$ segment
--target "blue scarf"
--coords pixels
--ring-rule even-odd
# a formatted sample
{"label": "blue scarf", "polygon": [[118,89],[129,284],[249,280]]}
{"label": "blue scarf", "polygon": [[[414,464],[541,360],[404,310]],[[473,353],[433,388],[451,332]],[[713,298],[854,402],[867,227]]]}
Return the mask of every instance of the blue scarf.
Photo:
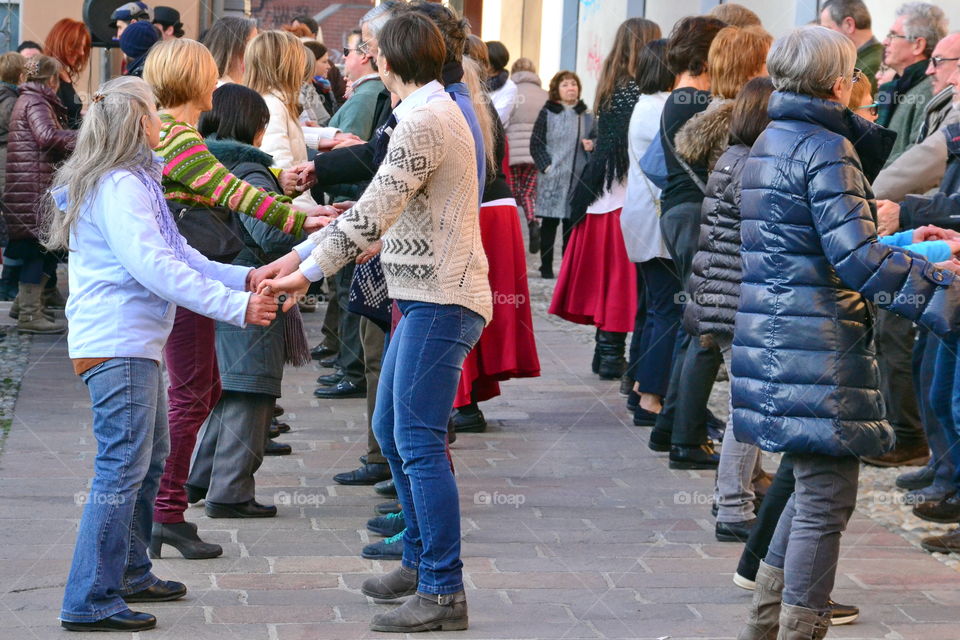
{"label": "blue scarf", "polygon": [[155,216],[162,236],[179,260],[186,262],[185,241],[178,229],[166,201],[161,184],[164,162],[162,158],[154,153],[153,160],[149,165],[131,171],[149,191],[154,200]]}

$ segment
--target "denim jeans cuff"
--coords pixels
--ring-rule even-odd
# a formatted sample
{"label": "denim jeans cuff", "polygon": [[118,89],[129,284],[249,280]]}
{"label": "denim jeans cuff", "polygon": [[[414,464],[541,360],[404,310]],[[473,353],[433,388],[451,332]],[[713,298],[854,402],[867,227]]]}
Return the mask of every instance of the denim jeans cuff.
{"label": "denim jeans cuff", "polygon": [[456,593],[465,590],[462,581],[454,585],[448,586],[439,586],[425,585],[422,581],[418,585],[418,592],[433,595],[444,595]]}
{"label": "denim jeans cuff", "polygon": [[149,571],[145,576],[131,583],[124,579],[123,583],[123,596],[130,595],[151,587],[159,582],[161,580]]}
{"label": "denim jeans cuff", "polygon": [[70,613],[65,611],[61,611],[60,620],[67,622],[81,623],[96,622],[112,616],[118,613],[128,610],[129,606],[121,599],[117,604],[92,613]]}
{"label": "denim jeans cuff", "polygon": [[401,558],[401,564],[403,567],[414,571],[418,571],[418,567],[419,567],[418,563],[410,562],[405,558]]}

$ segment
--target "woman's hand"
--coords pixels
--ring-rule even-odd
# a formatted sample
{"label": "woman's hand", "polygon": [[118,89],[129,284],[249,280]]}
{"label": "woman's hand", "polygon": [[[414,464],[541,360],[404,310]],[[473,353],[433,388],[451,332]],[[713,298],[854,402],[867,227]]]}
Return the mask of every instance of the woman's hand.
{"label": "woman's hand", "polygon": [[356,264],[363,264],[369,261],[381,251],[382,247],[382,240],[377,240],[366,248],[364,251],[359,254],[355,260]]}
{"label": "woman's hand", "polygon": [[341,213],[346,211],[354,207],[356,203],[355,201],[345,201],[339,202],[332,203],[332,207],[336,209]]}
{"label": "woman's hand", "polygon": [[899,229],[899,222],[900,206],[895,202],[888,200],[877,200],[878,226],[878,235],[883,236],[889,235],[895,232]]}
{"label": "woman's hand", "polygon": [[345,146],[350,146],[354,144],[362,144],[364,141],[357,136],[351,133],[339,132],[331,138],[320,140],[318,143],[318,151],[328,151],[339,147],[348,141],[350,144]]}
{"label": "woman's hand", "polygon": [[301,194],[301,190],[298,186],[299,182],[299,173],[294,169],[289,170],[281,170],[279,176],[279,181],[283,191],[284,195],[293,196]]}
{"label": "woman's hand", "polygon": [[261,283],[267,279],[283,277],[293,272],[299,267],[300,262],[299,255],[294,251],[291,252],[272,262],[257,269],[251,271],[247,281],[249,290],[254,292],[259,291]]}
{"label": "woman's hand", "polygon": [[287,311],[295,305],[306,293],[311,283],[299,270],[282,277],[261,282],[258,290],[258,294],[276,296],[282,304],[283,311]]}
{"label": "woman's hand", "polygon": [[268,326],[275,320],[277,313],[277,302],[273,297],[254,293],[249,298],[245,316],[245,321],[247,325]]}
{"label": "woman's hand", "polygon": [[591,139],[582,139],[582,143],[584,150],[588,152],[592,152],[595,147],[595,142]]}

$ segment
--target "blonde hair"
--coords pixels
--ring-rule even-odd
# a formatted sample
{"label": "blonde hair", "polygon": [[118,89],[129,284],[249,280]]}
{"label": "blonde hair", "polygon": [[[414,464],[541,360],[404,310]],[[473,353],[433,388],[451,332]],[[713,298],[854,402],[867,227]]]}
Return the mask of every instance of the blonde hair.
{"label": "blonde hair", "polygon": [[150,50],[144,66],[143,79],[152,86],[157,100],[162,107],[171,108],[187,104],[207,92],[219,76],[217,65],[210,51],[202,44],[194,40],[184,38],[158,41]]}
{"label": "blonde hair", "polygon": [[[464,55],[462,60],[463,72],[463,81],[468,90],[482,136],[487,167],[495,170],[495,146],[493,116],[491,110],[490,99],[486,91],[485,86],[481,79],[481,64],[468,55]],[[483,185],[478,185],[481,190]]]}
{"label": "blonde hair", "polygon": [[272,93],[279,94],[292,118],[296,120],[299,115],[298,105],[300,89],[306,78],[306,48],[294,34],[285,31],[271,30],[259,33],[247,46],[245,54],[245,63],[244,84],[262,95]]}
{"label": "blonde hair", "polygon": [[709,49],[707,63],[711,81],[711,91],[714,96],[727,99],[734,99],[747,81],[761,73],[773,40],[772,36],[761,27],[757,26],[743,27],[729,26],[720,30],[714,38]]}
{"label": "blonde hair", "polygon": [[83,207],[89,203],[103,177],[115,170],[135,170],[148,167],[154,162],[153,152],[141,118],[152,115],[155,97],[149,85],[142,78],[123,76],[111,80],[102,85],[94,95],[78,134],[75,150],[56,173],[51,189],[66,187],[68,207],[61,211],[49,197],[42,237],[43,244],[50,250],[69,249],[69,237],[79,218]]}

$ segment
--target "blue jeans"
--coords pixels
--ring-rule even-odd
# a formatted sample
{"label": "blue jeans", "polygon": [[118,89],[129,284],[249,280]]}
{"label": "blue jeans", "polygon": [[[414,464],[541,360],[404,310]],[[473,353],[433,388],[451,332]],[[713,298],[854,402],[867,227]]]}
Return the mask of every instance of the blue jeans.
{"label": "blue jeans", "polygon": [[82,374],[92,401],[94,435],[98,443],[92,486],[82,514],[72,563],[65,590],[60,619],[71,622],[91,622],[103,619],[128,609],[123,597],[150,587],[159,580],[151,572],[152,565],[146,551],[151,535],[153,508],[169,446],[166,394],[159,362],[141,358],[112,358]]}
{"label": "blue jeans", "polygon": [[940,343],[937,353],[930,398],[932,409],[942,428],[941,432],[945,439],[946,453],[950,459],[954,473],[952,481],[955,487],[960,486],[960,434],[956,428],[960,421],[960,371],[957,353],[960,343],[956,338],[943,338]]}
{"label": "blue jeans", "polygon": [[[914,382],[916,386],[921,419],[932,454],[928,466],[935,471],[934,485],[954,492],[957,488],[955,462],[951,456],[956,451],[950,452],[950,438],[945,431],[948,428],[953,429],[952,420],[945,427],[933,406],[933,396],[938,355],[942,343],[942,339],[926,330],[920,329],[914,351]],[[948,392],[944,399],[948,403],[945,407],[947,411],[952,411],[952,383],[945,388],[941,388],[938,393]],[[956,349],[955,341],[952,349]]]}
{"label": "blue jeans", "polygon": [[461,306],[408,301],[397,301],[403,316],[392,335],[383,361],[373,422],[374,433],[390,466],[406,525],[402,562],[405,567],[419,571],[418,591],[429,594],[450,594],[463,590],[460,550],[460,525],[459,496],[446,446],[447,426],[465,358],[478,340],[484,326],[483,317]]}

